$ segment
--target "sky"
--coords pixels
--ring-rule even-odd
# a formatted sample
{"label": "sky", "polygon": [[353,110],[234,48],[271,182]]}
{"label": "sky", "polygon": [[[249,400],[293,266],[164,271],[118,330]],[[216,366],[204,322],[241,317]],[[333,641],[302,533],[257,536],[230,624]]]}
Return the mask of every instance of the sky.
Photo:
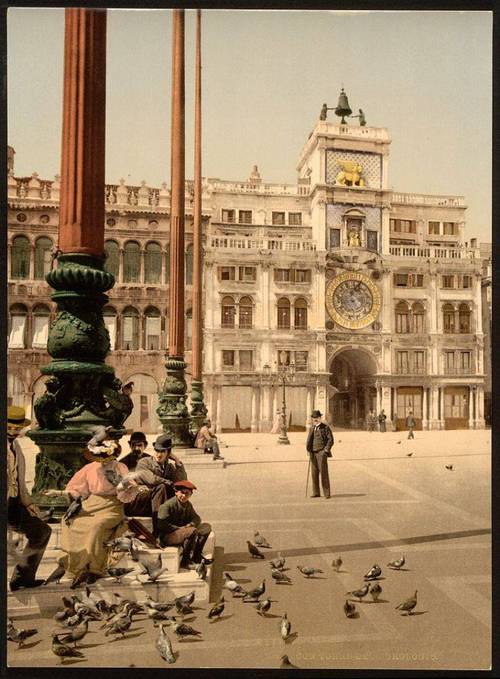
{"label": "sky", "polygon": [[[492,66],[492,12],[480,11],[335,11],[202,10],[203,177],[245,181],[256,163],[264,181],[295,183],[299,154],[317,120],[323,102],[335,107],[343,85],[354,113],[361,107],[370,126],[387,128],[391,137],[389,184],[396,191],[464,196],[468,207],[466,236],[491,241]],[[107,31],[106,183],[117,183],[121,177],[128,183],[158,186],[170,177],[171,10],[157,10],[108,10]],[[49,180],[60,171],[64,20],[63,8],[9,8],[7,17],[8,143],[15,148],[15,176],[28,176],[35,172]],[[191,179],[193,163],[195,11],[186,11],[186,177]]]}

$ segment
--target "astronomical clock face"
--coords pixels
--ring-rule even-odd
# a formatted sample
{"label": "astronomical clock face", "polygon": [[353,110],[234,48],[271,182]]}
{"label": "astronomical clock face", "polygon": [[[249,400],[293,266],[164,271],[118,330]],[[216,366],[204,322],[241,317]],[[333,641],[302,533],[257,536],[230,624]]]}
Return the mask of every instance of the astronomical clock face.
{"label": "astronomical clock face", "polygon": [[366,327],[376,319],[379,313],[381,304],[380,292],[375,284],[365,275],[354,272],[346,272],[332,279],[326,289],[326,307],[331,318],[340,326],[350,329],[358,329]]}

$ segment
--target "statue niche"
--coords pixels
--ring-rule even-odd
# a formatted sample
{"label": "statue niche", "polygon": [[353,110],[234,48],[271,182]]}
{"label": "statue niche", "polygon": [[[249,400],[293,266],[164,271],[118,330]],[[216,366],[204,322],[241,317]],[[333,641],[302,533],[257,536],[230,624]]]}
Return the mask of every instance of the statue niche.
{"label": "statue niche", "polygon": [[355,161],[341,160],[336,162],[342,169],[336,176],[335,180],[337,184],[345,186],[358,186],[362,187],[365,186],[365,181],[362,177],[363,169],[361,165]]}

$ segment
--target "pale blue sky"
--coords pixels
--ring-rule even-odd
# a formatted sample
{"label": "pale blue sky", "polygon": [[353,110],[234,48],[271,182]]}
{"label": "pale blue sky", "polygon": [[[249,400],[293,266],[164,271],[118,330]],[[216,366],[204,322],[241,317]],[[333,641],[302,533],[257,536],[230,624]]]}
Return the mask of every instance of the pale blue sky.
{"label": "pale blue sky", "polygon": [[[298,155],[318,117],[323,101],[334,107],[343,83],[353,112],[362,107],[369,125],[388,128],[391,138],[390,185],[400,191],[465,195],[467,206],[467,237],[491,240],[491,142],[492,14],[488,12],[398,12],[262,11],[204,10],[202,19],[203,99],[203,176],[245,180],[256,163],[265,181],[295,182]],[[133,184],[145,180],[153,187],[169,179],[171,40],[171,12],[167,10],[110,10],[108,22],[106,182],[116,182],[122,177]],[[29,175],[35,171],[48,179],[60,171],[64,9],[8,9],[8,142],[16,148],[15,175]],[[193,73],[195,11],[186,11],[186,177],[192,177]]]}

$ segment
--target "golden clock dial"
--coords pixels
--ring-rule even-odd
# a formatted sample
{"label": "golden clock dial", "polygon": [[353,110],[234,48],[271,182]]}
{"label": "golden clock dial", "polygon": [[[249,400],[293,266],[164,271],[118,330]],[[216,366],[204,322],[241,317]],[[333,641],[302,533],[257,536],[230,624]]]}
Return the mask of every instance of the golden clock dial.
{"label": "golden clock dial", "polygon": [[350,329],[359,329],[370,325],[377,317],[380,311],[381,303],[381,297],[378,288],[366,275],[355,272],[345,272],[331,280],[327,287],[326,294],[326,307],[331,318],[342,327]]}

